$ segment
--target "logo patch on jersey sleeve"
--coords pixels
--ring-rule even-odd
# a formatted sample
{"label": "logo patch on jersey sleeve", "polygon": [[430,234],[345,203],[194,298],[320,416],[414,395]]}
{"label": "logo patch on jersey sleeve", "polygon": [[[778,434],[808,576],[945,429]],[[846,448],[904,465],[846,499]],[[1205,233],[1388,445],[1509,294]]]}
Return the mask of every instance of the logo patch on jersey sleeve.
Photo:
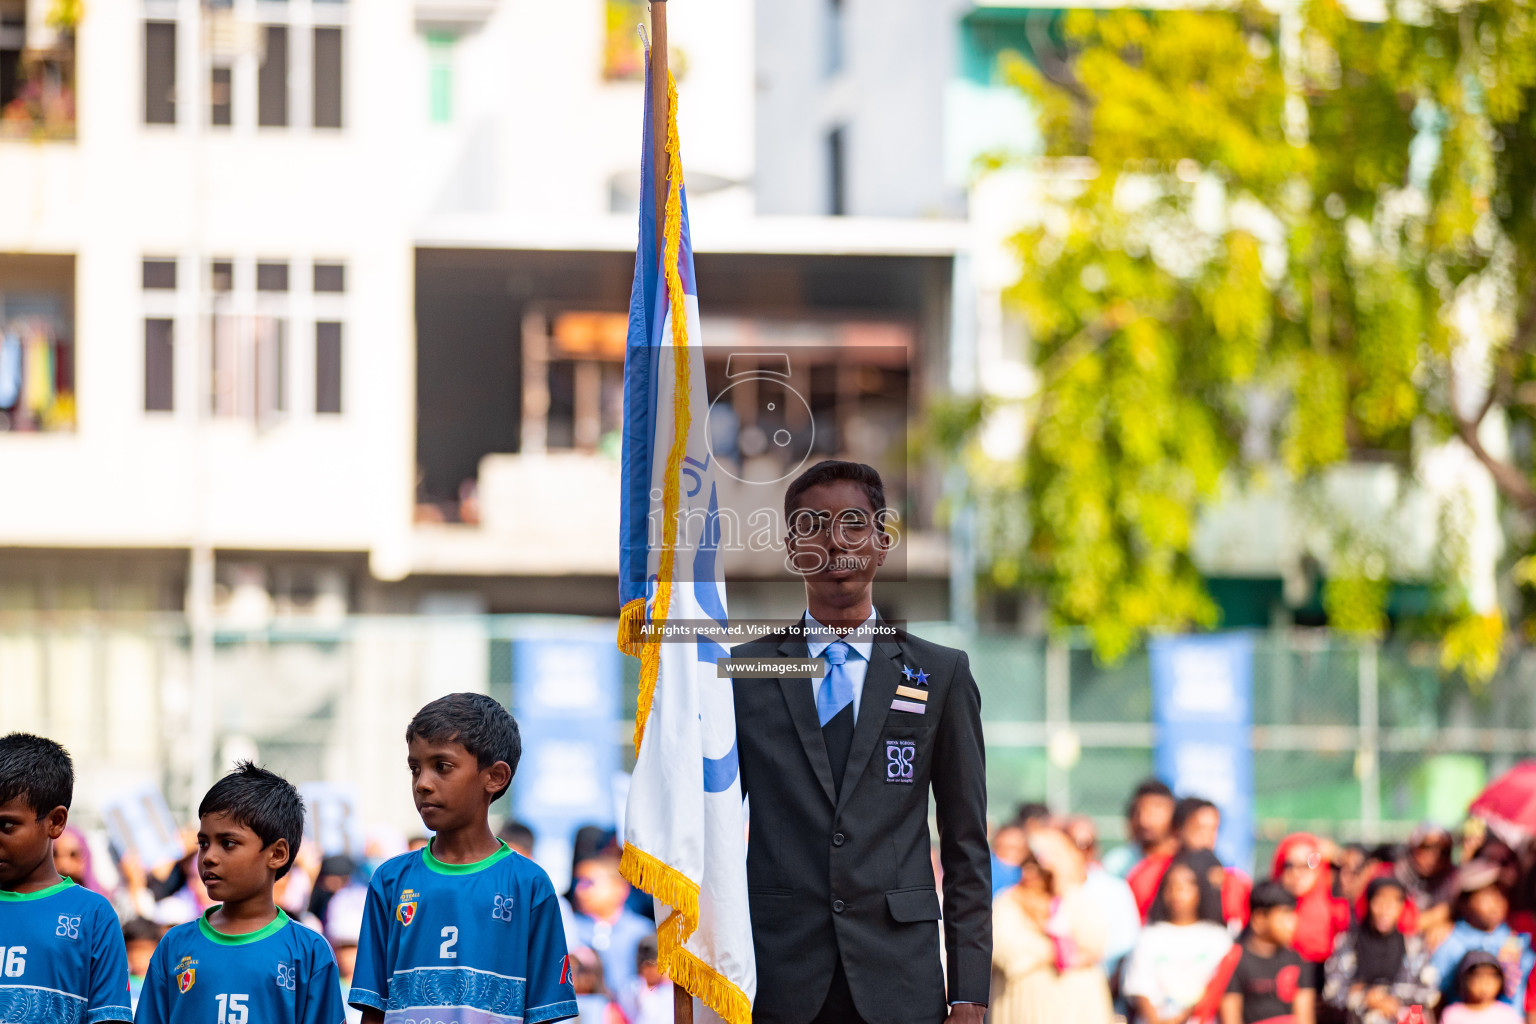
{"label": "logo patch on jersey sleeve", "polygon": [[572,966],[573,958],[569,953],[566,956],[562,957],[559,984],[562,985],[573,982],[573,971]]}
{"label": "logo patch on jersey sleeve", "polygon": [[175,975],[178,991],[184,994],[192,988],[195,982],[195,966],[197,962],[190,955],[181,959],[175,970]]}
{"label": "logo patch on jersey sleeve", "polygon": [[396,919],[404,926],[409,926],[415,918],[419,896],[411,889],[406,889],[400,895],[396,910]]}

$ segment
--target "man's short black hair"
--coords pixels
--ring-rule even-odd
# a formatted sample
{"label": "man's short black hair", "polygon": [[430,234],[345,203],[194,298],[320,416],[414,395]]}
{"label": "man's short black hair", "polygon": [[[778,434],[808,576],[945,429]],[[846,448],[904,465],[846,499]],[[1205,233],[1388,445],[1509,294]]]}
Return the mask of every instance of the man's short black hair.
{"label": "man's short black hair", "polygon": [[1131,796],[1126,807],[1126,815],[1129,816],[1134,810],[1139,801],[1149,796],[1163,797],[1172,800],[1174,795],[1170,787],[1157,778],[1147,778],[1138,784]]}
{"label": "man's short black hair", "polygon": [[[474,693],[453,693],[430,702],[417,713],[406,729],[406,742],[419,738],[434,742],[457,742],[476,758],[478,767],[483,770],[500,761],[508,764],[511,775],[515,775],[521,755],[521,741],[518,726],[512,715],[497,701],[487,695]],[[493,800],[501,797],[511,785],[493,795]]]}
{"label": "man's short black hair", "polygon": [[1250,896],[1250,913],[1264,912],[1279,907],[1295,909],[1297,905],[1296,897],[1278,881],[1268,880],[1256,884]]}
{"label": "man's short black hair", "polygon": [[15,732],[0,738],[0,805],[23,796],[39,820],[57,807],[69,808],[72,802],[74,775],[72,759],[61,745],[49,739],[27,733]]}
{"label": "man's short black hair", "polygon": [[790,483],[784,497],[784,512],[786,524],[790,522],[804,492],[819,485],[840,480],[847,480],[861,485],[869,501],[877,526],[884,531],[885,494],[882,480],[878,471],[866,464],[837,460],[824,460],[808,469]]}
{"label": "man's short black hair", "polygon": [[1207,809],[1220,811],[1216,804],[1209,800],[1201,797],[1192,796],[1179,799],[1176,804],[1172,819],[1172,827],[1175,832],[1180,831],[1194,815]]}
{"label": "man's short black hair", "polygon": [[198,808],[199,818],[209,814],[223,813],[256,834],[266,848],[281,838],[288,840],[289,858],[277,871],[276,878],[282,878],[291,866],[302,842],[305,813],[303,801],[296,788],[282,776],[247,761],[241,761],[208,791]]}

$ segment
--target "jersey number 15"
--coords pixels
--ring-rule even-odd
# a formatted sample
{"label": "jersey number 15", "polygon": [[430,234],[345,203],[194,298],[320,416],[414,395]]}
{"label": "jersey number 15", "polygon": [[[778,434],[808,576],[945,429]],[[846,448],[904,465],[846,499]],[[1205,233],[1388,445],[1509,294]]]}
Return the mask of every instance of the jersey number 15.
{"label": "jersey number 15", "polygon": [[221,993],[216,995],[215,999],[218,1004],[218,1019],[217,1024],[248,1024],[248,1008],[246,1002],[249,998],[249,994],[227,994]]}

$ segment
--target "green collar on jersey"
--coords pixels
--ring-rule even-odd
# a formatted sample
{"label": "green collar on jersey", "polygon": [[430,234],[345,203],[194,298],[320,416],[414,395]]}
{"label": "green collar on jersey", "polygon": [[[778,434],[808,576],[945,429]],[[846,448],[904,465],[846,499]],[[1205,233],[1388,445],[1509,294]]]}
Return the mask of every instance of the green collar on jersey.
{"label": "green collar on jersey", "polygon": [[257,931],[243,934],[227,934],[214,929],[209,920],[212,913],[220,909],[221,904],[210,908],[198,921],[200,931],[203,936],[216,944],[230,946],[246,945],[260,941],[276,933],[288,924],[290,919],[280,906],[277,910],[277,915],[272,922]]}
{"label": "green collar on jersey", "polygon": [[463,875],[476,873],[487,868],[511,855],[513,851],[504,841],[498,839],[498,851],[485,858],[475,862],[463,864],[454,864],[442,862],[433,855],[430,842],[422,848],[423,860],[426,866],[434,872],[447,875]]}
{"label": "green collar on jersey", "polygon": [[75,885],[73,881],[66,877],[56,884],[34,892],[22,893],[0,889],[0,902],[22,902],[40,900],[56,894]]}

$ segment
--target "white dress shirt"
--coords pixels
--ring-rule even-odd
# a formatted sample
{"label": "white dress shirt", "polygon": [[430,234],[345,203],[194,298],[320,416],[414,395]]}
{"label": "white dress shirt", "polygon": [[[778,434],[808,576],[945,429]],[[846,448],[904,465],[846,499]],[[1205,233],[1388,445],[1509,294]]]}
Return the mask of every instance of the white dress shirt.
{"label": "white dress shirt", "polygon": [[[836,641],[846,643],[850,653],[843,667],[853,685],[852,712],[856,723],[860,707],[863,686],[872,654],[874,629],[878,615],[872,607],[870,616],[844,638],[831,628],[819,622],[806,610],[804,618],[808,657],[823,658],[826,648]],[[811,679],[814,703],[822,686],[830,685],[829,674],[820,679]]]}

